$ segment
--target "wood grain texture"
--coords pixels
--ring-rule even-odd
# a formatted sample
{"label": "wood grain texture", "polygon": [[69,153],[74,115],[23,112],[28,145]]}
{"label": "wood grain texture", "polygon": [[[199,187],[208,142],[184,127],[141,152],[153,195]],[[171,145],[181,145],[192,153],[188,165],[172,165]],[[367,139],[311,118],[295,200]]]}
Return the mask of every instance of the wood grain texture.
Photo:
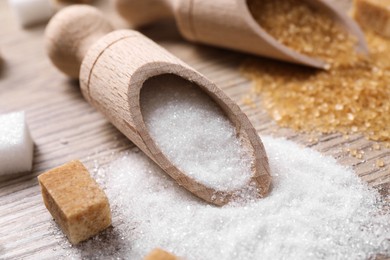
{"label": "wood grain texture", "polygon": [[171,10],[171,6],[174,5],[177,0],[138,0],[134,1],[124,0],[116,0],[115,3],[116,9],[122,17],[131,17],[131,22],[132,26],[137,27],[143,26],[159,20],[172,17],[174,15]]}
{"label": "wood grain texture", "polygon": [[[27,31],[21,31],[16,25],[5,1],[0,1],[0,55],[5,61],[0,73],[0,113],[26,109],[27,117],[35,143],[35,152],[33,172],[0,181],[0,259],[57,259],[66,258],[67,248],[60,243],[65,237],[56,235],[55,226],[42,201],[39,187],[36,177],[39,173],[78,158],[93,172],[97,165],[103,166],[119,156],[134,145],[83,99],[77,83],[69,80],[52,66],[45,54],[43,40],[43,27],[34,28]],[[277,136],[281,136],[335,157],[341,164],[353,167],[357,174],[372,187],[378,188],[383,195],[389,195],[390,185],[390,149],[382,147],[380,150],[372,149],[373,143],[368,141],[359,133],[346,139],[340,134],[320,135],[316,141],[311,135],[297,133],[289,129],[279,129],[261,108],[259,99],[254,98],[254,105],[244,105],[241,98],[251,90],[251,83],[239,74],[239,63],[249,56],[236,53],[188,43],[182,39],[172,23],[167,22],[143,29],[143,33],[160,44],[220,86],[233,100],[239,103],[261,135],[271,134]],[[349,155],[345,148],[362,149],[365,153],[363,159],[358,159]],[[374,163],[379,159],[385,160],[385,167],[377,168]],[[121,241],[119,238],[107,241],[107,245]],[[119,220],[113,215],[113,223]]]}
{"label": "wood grain texture", "polygon": [[77,79],[79,75],[81,63],[88,50],[95,42],[108,33],[114,30],[113,26],[110,23],[104,16],[104,13],[98,11],[97,9],[87,5],[72,5],[65,8],[59,12],[51,19],[46,28],[45,35],[46,48],[48,55],[55,66],[70,77]]}

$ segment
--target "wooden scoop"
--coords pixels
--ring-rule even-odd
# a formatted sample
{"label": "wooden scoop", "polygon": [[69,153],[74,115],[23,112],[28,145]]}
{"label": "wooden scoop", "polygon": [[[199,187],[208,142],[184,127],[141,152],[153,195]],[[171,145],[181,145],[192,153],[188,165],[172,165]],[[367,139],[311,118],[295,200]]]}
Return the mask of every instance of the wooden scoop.
{"label": "wooden scoop", "polygon": [[237,135],[241,137],[253,160],[252,173],[249,185],[255,187],[256,197],[262,197],[267,195],[271,181],[267,156],[262,143],[256,131],[246,116],[234,102],[220,89],[202,75],[143,35],[135,31],[129,30],[121,30],[108,33],[113,29],[100,12],[89,6],[76,5],[64,9],[52,18],[46,29],[46,45],[49,56],[54,64],[63,72],[72,77],[79,77],[82,92],[86,100],[104,114],[110,122],[114,125],[179,184],[197,196],[208,202],[218,205],[222,205],[229,202],[234,196],[249,187],[244,187],[240,190],[228,191],[219,191],[198,182],[176,167],[164,154],[152,139],[144,122],[140,107],[140,91],[146,81],[154,76],[172,74],[194,83],[218,104],[236,128]]}
{"label": "wooden scoop", "polygon": [[[245,0],[134,0],[116,0],[117,11],[134,26],[141,26],[161,18],[174,17],[181,33],[188,40],[236,50],[258,55],[309,66],[317,68],[328,68],[327,64],[323,61],[297,52],[290,48],[282,44],[260,27],[253,17],[249,9]],[[309,3],[327,12],[343,27],[349,32],[357,37],[357,51],[367,55],[368,50],[363,33],[357,24],[342,11],[332,4],[327,0],[305,0]]]}

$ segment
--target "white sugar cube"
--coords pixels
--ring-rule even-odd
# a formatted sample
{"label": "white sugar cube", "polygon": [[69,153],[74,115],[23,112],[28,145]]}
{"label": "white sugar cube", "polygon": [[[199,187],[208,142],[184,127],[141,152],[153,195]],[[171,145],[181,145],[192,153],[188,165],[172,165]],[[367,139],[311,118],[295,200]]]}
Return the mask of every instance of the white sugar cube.
{"label": "white sugar cube", "polygon": [[0,176],[10,174],[30,171],[32,169],[33,151],[33,142],[25,118],[24,112],[16,112],[12,113],[0,115]]}
{"label": "white sugar cube", "polygon": [[24,27],[32,26],[39,23],[48,21],[55,11],[53,5],[50,0],[9,0],[9,3],[19,23]]}

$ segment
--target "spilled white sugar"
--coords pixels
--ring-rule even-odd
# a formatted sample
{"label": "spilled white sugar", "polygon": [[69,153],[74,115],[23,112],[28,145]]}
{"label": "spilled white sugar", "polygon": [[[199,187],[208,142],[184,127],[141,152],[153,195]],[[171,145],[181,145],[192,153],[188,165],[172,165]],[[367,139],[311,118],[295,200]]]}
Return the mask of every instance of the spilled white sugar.
{"label": "spilled white sugar", "polygon": [[152,138],[167,157],[172,162],[181,170],[201,183],[209,187],[221,190],[231,190],[238,189],[249,183],[251,175],[251,158],[241,145],[240,139],[236,137],[235,128],[219,107],[202,91],[192,83],[173,75],[163,75],[149,80],[144,84],[141,94],[141,105],[142,113],[145,123]]}
{"label": "spilled white sugar", "polygon": [[103,181],[113,209],[114,229],[104,235],[87,242],[72,252],[70,256],[96,258],[107,257],[125,259],[141,259],[153,248],[160,247],[191,260],[238,259],[242,260],[251,259],[364,259],[377,254],[390,254],[390,215],[383,213],[383,205],[377,192],[370,189],[359,180],[352,171],[338,165],[333,159],[306,148],[302,148],[290,141],[267,137],[263,139],[269,158],[274,187],[270,195],[266,198],[244,204],[234,204],[218,207],[207,205],[179,187],[142,153],[131,152],[97,173],[98,180]]}

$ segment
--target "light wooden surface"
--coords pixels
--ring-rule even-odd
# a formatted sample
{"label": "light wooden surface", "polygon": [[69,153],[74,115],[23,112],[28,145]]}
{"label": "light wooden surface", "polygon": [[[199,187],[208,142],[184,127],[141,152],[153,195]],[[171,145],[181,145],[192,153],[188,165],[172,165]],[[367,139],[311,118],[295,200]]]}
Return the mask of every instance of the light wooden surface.
{"label": "light wooden surface", "polygon": [[[0,73],[0,113],[26,109],[28,120],[35,143],[35,154],[33,172],[18,177],[0,180],[0,259],[53,259],[66,258],[66,248],[60,243],[64,238],[57,235],[50,215],[43,204],[36,176],[46,170],[62,164],[70,160],[79,158],[92,171],[96,170],[96,165],[104,166],[134,145],[128,140],[83,99],[77,83],[69,80],[52,66],[45,54],[43,43],[43,26],[24,31],[19,30],[8,8],[6,1],[0,1],[0,54],[5,60]],[[353,167],[358,175],[372,186],[379,189],[383,195],[389,195],[390,183],[390,150],[386,148],[378,150],[372,148],[372,143],[359,134],[351,136],[347,139],[337,133],[318,137],[318,142],[310,135],[296,133],[288,129],[279,129],[261,108],[257,99],[255,105],[245,105],[242,101],[243,96],[249,93],[251,84],[239,74],[239,63],[249,57],[238,53],[187,43],[179,35],[172,23],[161,23],[147,28],[141,31],[159,43],[224,89],[228,96],[239,103],[260,134],[282,136],[318,150],[325,154],[334,156],[340,163]],[[365,150],[364,159],[354,158],[345,150],[348,148]],[[377,168],[374,163],[379,159],[385,160],[385,167]],[[80,248],[80,255],[89,255]],[[117,241],[106,241],[108,245]],[[113,220],[115,224],[116,217],[114,212]]]}

